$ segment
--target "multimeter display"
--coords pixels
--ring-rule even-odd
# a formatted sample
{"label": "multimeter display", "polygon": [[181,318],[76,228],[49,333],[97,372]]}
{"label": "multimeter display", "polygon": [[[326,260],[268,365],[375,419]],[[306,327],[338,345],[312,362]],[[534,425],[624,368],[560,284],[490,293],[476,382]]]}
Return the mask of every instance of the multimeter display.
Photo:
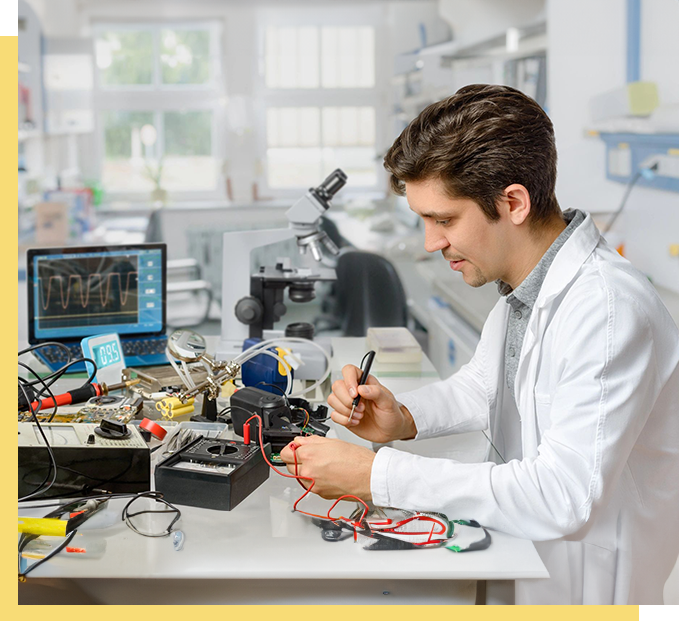
{"label": "multimeter display", "polygon": [[101,369],[110,365],[121,361],[121,353],[119,349],[117,340],[113,340],[113,341],[92,346],[92,353],[98,369]]}
{"label": "multimeter display", "polygon": [[[95,382],[116,383],[121,381],[122,372],[126,365],[124,354],[118,334],[103,334],[84,338],[81,342],[81,345],[84,356],[93,360],[97,368]],[[93,367],[91,363],[87,362],[85,363],[88,373],[92,373]]]}

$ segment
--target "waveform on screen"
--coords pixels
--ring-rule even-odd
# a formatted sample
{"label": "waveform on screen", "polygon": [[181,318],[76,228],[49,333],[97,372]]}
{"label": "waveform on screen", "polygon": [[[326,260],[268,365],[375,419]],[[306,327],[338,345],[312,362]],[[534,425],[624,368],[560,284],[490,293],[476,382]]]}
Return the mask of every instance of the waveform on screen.
{"label": "waveform on screen", "polygon": [[[80,305],[85,310],[90,304],[90,297],[94,295],[92,303],[99,304],[105,308],[107,304],[115,302],[115,299],[110,297],[111,287],[111,282],[117,278],[119,301],[121,306],[126,306],[131,287],[136,296],[136,281],[138,273],[134,270],[125,274],[125,285],[123,289],[123,275],[117,271],[106,274],[94,273],[88,275],[84,287],[82,275],[72,274],[67,277],[56,275],[49,276],[46,288],[42,276],[37,279],[41,306],[43,311],[49,308],[52,295],[57,295],[53,292],[58,289],[58,295],[57,299],[63,309],[68,309],[74,288],[80,291],[74,295],[75,303]],[[134,284],[130,282],[132,277],[136,278]],[[66,279],[66,286],[64,291],[64,283]],[[98,288],[98,293],[92,291]],[[73,286],[77,282],[79,286]]]}

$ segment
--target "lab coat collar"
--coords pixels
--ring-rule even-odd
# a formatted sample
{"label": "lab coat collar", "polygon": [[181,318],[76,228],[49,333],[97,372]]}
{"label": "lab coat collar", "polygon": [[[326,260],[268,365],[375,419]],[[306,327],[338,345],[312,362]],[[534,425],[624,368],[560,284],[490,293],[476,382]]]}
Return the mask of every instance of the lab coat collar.
{"label": "lab coat collar", "polygon": [[585,219],[572,234],[557,254],[547,274],[535,304],[535,308],[541,308],[561,293],[566,286],[574,279],[583,264],[595,249],[600,241],[601,235],[593,221],[591,215],[587,213]]}

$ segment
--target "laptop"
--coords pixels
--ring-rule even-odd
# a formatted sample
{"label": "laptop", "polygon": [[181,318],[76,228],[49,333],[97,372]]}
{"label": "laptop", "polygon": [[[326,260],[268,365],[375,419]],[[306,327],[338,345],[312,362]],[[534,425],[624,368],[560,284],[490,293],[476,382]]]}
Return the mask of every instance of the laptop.
{"label": "laptop", "polygon": [[[80,342],[82,338],[99,334],[119,333],[127,367],[148,366],[168,363],[165,350],[167,344],[166,327],[166,244],[148,244],[29,249],[27,255],[28,312],[29,343],[33,345],[53,341],[61,343],[71,351],[71,359],[82,357]],[[53,371],[61,368],[67,361],[67,353],[57,346],[46,346],[32,352]],[[85,372],[85,365],[81,362],[70,367],[67,372]]]}

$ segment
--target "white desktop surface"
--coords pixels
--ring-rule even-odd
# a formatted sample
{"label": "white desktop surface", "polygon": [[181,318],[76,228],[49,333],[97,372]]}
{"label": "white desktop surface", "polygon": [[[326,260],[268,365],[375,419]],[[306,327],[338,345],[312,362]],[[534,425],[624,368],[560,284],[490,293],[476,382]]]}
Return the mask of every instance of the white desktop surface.
{"label": "white desktop surface", "polygon": [[[152,578],[157,591],[163,579],[214,579],[239,581],[239,591],[230,598],[239,602],[266,603],[256,585],[273,584],[267,581],[312,580],[332,587],[334,594],[358,580],[405,585],[407,581],[421,581],[422,589],[414,588],[399,601],[413,603],[432,603],[431,584],[437,589],[452,589],[451,585],[440,581],[511,581],[522,578],[547,578],[548,574],[531,541],[492,531],[492,544],[487,550],[458,554],[444,548],[400,551],[366,551],[351,538],[338,542],[323,541],[320,528],[311,523],[311,518],[290,510],[303,491],[298,483],[272,472],[268,480],[230,512],[181,506],[182,518],[174,527],[184,532],[185,542],[182,551],[175,551],[171,537],[145,538],[131,531],[119,518],[126,499],[113,499],[104,513],[91,519],[79,532],[106,538],[106,550],[102,558],[77,558],[57,556],[30,573],[33,578],[74,578],[80,587],[96,591],[100,601],[113,602],[119,585],[106,583],[106,579],[119,579],[127,586],[141,578]],[[391,391],[412,390],[438,379],[431,362],[424,356],[422,362],[399,370],[396,365],[374,365],[374,373]],[[365,351],[365,339],[334,339],[333,377],[349,362],[358,364]],[[332,503],[310,494],[300,505],[299,509],[326,515]],[[329,434],[366,444],[341,426]],[[342,502],[332,514],[348,516],[355,507],[355,503]],[[44,515],[45,510],[19,509],[22,516]],[[464,444],[476,438],[477,434],[465,434],[457,439]],[[466,601],[446,594],[439,602]],[[147,587],[138,586],[139,592],[128,596],[134,602]],[[323,602],[332,602],[332,596],[315,594]],[[355,603],[376,603],[373,599],[362,600],[357,594]],[[97,521],[109,526],[92,531]],[[394,598],[383,603],[397,603]]]}
{"label": "white desktop surface", "polygon": [[[258,579],[387,579],[432,580],[513,580],[519,578],[544,578],[548,575],[532,543],[492,531],[492,544],[487,550],[470,553],[455,553],[444,548],[400,551],[367,551],[351,538],[337,542],[323,541],[320,528],[311,523],[311,518],[291,511],[292,505],[302,492],[301,488],[272,472],[268,480],[239,505],[229,512],[181,506],[182,518],[175,526],[185,534],[185,542],[182,551],[174,551],[171,537],[148,538],[135,534],[118,518],[125,502],[122,498],[110,501],[106,516],[116,523],[101,530],[82,529],[78,532],[106,538],[106,552],[101,558],[75,558],[58,555],[31,573],[28,577],[111,578]],[[316,497],[306,498],[299,508],[325,515],[333,502]],[[332,514],[349,516],[356,504],[342,502]],[[40,515],[39,511],[21,510],[22,515]]]}

